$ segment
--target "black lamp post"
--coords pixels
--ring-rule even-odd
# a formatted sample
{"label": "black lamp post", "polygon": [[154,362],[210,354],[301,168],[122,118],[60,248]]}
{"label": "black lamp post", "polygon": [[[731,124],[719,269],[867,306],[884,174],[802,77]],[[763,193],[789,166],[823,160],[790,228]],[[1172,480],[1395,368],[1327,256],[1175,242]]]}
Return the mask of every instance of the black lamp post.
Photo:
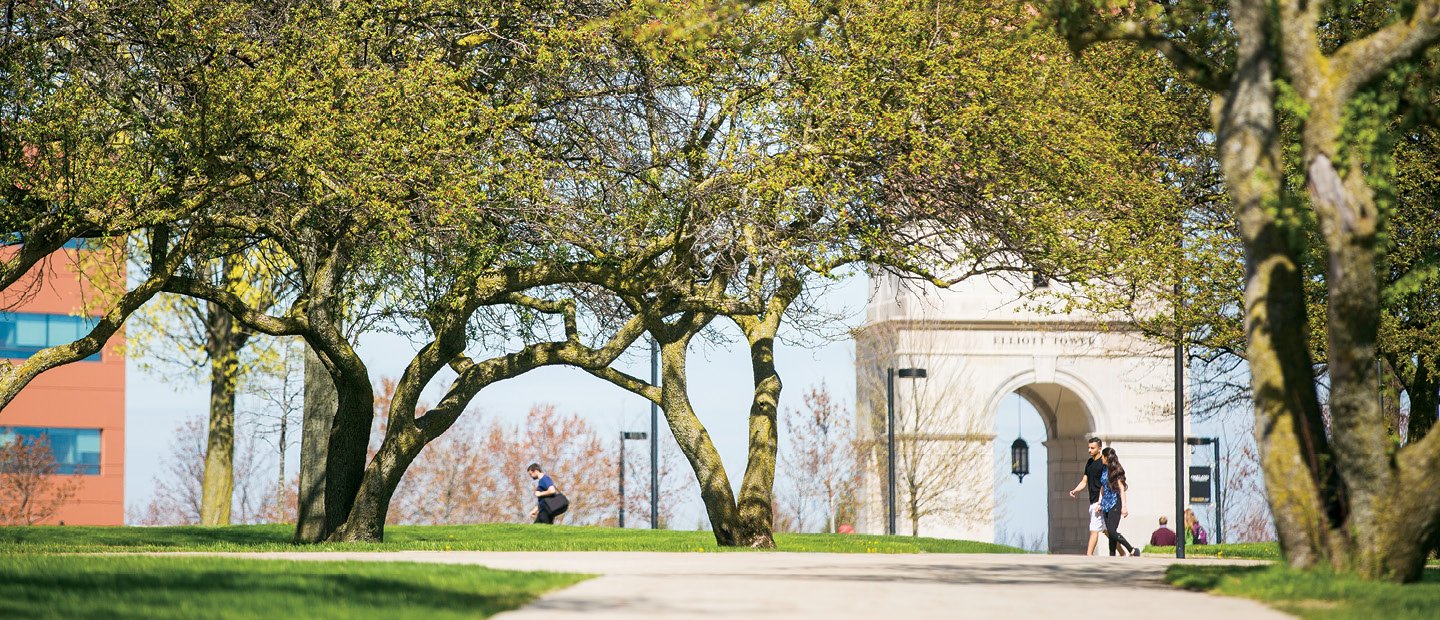
{"label": "black lamp post", "polygon": [[899,369],[887,369],[887,434],[888,488],[887,507],[888,519],[887,534],[895,535],[897,518],[896,501],[895,424],[894,389],[894,378],[897,374],[902,378],[926,378],[926,370],[922,368],[903,368]]}
{"label": "black lamp post", "polygon": [[647,438],[647,434],[643,432],[637,432],[621,431],[621,437],[619,455],[619,493],[620,503],[618,524],[620,528],[625,528],[625,506],[626,502],[624,486],[625,472],[625,440],[643,440]]}
{"label": "black lamp post", "polygon": [[[658,427],[659,407],[658,402],[652,401],[650,408],[651,417],[650,422],[650,474],[651,482],[650,505],[650,523],[651,529],[658,529],[658,443],[659,431]],[[659,371],[659,365],[660,351],[656,340],[652,335],[650,339],[651,355],[651,385],[660,388]]]}

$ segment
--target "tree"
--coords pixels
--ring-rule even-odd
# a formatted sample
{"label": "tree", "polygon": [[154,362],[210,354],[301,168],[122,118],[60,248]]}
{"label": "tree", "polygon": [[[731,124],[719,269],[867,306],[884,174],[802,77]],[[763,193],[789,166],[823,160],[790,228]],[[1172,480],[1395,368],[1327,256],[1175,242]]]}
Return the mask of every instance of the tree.
{"label": "tree", "polygon": [[[494,16],[467,5],[453,14],[436,10],[424,24],[365,7],[320,8],[287,26],[297,41],[319,40],[327,45],[280,46],[283,58],[274,62],[289,88],[335,104],[322,110],[296,110],[310,125],[277,127],[295,160],[297,176],[259,188],[267,198],[231,213],[225,222],[238,233],[277,242],[301,288],[285,307],[262,313],[226,287],[183,275],[169,279],[165,289],[220,304],[249,329],[274,336],[303,336],[312,350],[334,393],[334,404],[313,415],[326,438],[303,452],[317,457],[303,466],[299,539],[371,540],[381,537],[389,500],[405,469],[427,443],[445,432],[482,387],[547,364],[606,365],[640,334],[640,323],[597,313],[600,346],[589,346],[579,331],[589,307],[542,289],[576,281],[588,285],[611,282],[628,265],[654,255],[663,240],[632,247],[631,253],[574,260],[584,247],[566,245],[567,240],[604,237],[598,222],[593,230],[574,230],[585,219],[533,207],[539,178],[525,146],[529,115],[515,113],[531,104],[539,61],[555,59],[533,49],[566,43],[550,33],[579,31],[553,22],[545,9],[514,6],[517,19],[501,21],[513,29],[491,46],[477,46],[467,23],[488,32]],[[353,337],[381,320],[428,341],[400,378],[388,414],[386,438],[367,467],[365,451],[376,401],[365,364],[354,351]],[[477,361],[464,354],[466,346],[490,337],[501,343],[515,335],[529,339],[524,349]],[[446,369],[458,373],[444,397],[422,417],[414,415],[421,388]],[[564,339],[546,341],[540,332],[563,322]],[[390,45],[384,54],[366,55],[374,36]],[[329,85],[339,75],[356,86],[337,94]],[[392,140],[393,148],[376,148],[379,135]],[[455,35],[451,38],[431,36],[433,27]],[[417,89],[428,93],[423,99],[404,94]],[[292,66],[314,67],[314,71],[289,72]],[[377,122],[387,131],[367,135]],[[431,60],[410,63],[411,53]],[[567,25],[589,18],[571,15]],[[547,18],[530,19],[534,9]]]}
{"label": "tree", "polygon": [[[856,364],[861,407],[857,417],[869,462],[870,484],[882,485],[871,497],[883,500],[886,496],[887,433],[887,377],[889,370],[902,367],[927,368],[926,379],[895,380],[895,465],[897,517],[909,521],[912,536],[920,535],[922,524],[936,521],[953,524],[991,519],[994,504],[990,442],[993,412],[978,411],[966,406],[979,402],[967,378],[966,368],[942,351],[912,339],[897,341],[901,335],[888,326],[871,327],[857,339]],[[893,352],[903,350],[908,353],[898,359]],[[915,328],[923,331],[923,323]]]}
{"label": "tree", "polygon": [[[1221,9],[1196,1],[1172,7],[1156,2],[1133,3],[1075,1],[1054,5],[1050,17],[1078,50],[1103,40],[1131,40],[1162,53],[1192,82],[1215,93],[1212,111],[1217,151],[1245,251],[1245,319],[1247,352],[1266,487],[1282,548],[1290,565],[1305,568],[1327,565],[1371,578],[1412,581],[1420,577],[1426,553],[1440,531],[1440,493],[1433,473],[1440,458],[1440,439],[1434,434],[1395,450],[1387,443],[1385,422],[1373,392],[1381,308],[1379,266],[1384,202],[1377,193],[1390,185],[1387,113],[1386,81],[1412,72],[1409,60],[1431,47],[1440,35],[1440,3],[1425,1],[1403,6],[1356,4],[1334,7],[1319,2],[1242,0]],[[1319,233],[1326,298],[1324,328],[1330,421],[1327,429],[1314,380],[1305,287],[1310,222]],[[1362,10],[1372,27],[1350,28]]]}
{"label": "tree", "polygon": [[443,436],[431,442],[408,469],[392,501],[389,519],[395,523],[443,524],[528,521],[527,512],[534,505],[533,484],[524,470],[533,461],[541,464],[572,503],[563,520],[576,524],[597,524],[612,519],[617,502],[613,466],[615,451],[577,414],[559,414],[554,406],[541,404],[532,407],[520,425],[493,420],[483,425],[473,411]]}
{"label": "tree", "polygon": [[790,507],[789,513],[794,515],[796,530],[803,531],[809,529],[811,514],[818,515],[820,532],[835,533],[843,503],[854,496],[861,481],[858,459],[861,445],[857,439],[852,420],[854,414],[832,398],[826,384],[811,387],[804,397],[805,409],[789,409],[784,419],[788,447],[781,454],[782,469],[786,483],[782,496]]}
{"label": "tree", "polygon": [[[152,496],[146,505],[131,514],[131,520],[138,525],[202,525],[204,500],[203,485],[205,477],[208,440],[208,416],[197,415],[186,419],[174,430],[169,454],[164,458],[164,469],[152,479]],[[268,464],[260,452],[258,437],[252,433],[242,437],[235,455],[234,479],[236,492],[232,496],[232,505],[228,511],[236,524],[244,524],[269,522],[277,513],[276,505],[282,499],[275,496],[262,475]]]}
{"label": "tree", "polygon": [[[702,42],[679,55],[601,38],[593,73],[581,73],[572,91],[601,94],[572,99],[582,111],[558,120],[570,156],[565,198],[612,215],[636,203],[653,209],[652,221],[678,240],[666,266],[646,275],[673,278],[684,309],[646,327],[662,346],[667,385],[683,384],[686,347],[717,318],[735,323],[751,348],[754,385],[747,466],[737,495],[680,387],[671,390],[605,369],[595,373],[661,405],[698,479],[715,535],[722,544],[771,546],[773,468],[778,441],[775,406],[782,384],[774,366],[774,340],[785,321],[803,324],[811,288],[848,264],[867,263],[944,284],[997,270],[1045,267],[1079,279],[1096,272],[1095,263],[1065,260],[1101,244],[1125,249],[1154,243],[1154,236],[1092,204],[1166,204],[1171,192],[1156,177],[1153,150],[1113,136],[1106,126],[1119,122],[1141,134],[1134,92],[1114,93],[1108,66],[1093,70],[1064,62],[1061,42],[1047,35],[1025,36],[1023,19],[1004,3],[977,2],[963,6],[851,3],[841,7],[776,2],[724,11],[724,30],[697,26]],[[1058,126],[1083,137],[1084,148],[1054,149],[1047,138]],[[695,5],[677,2],[678,23],[685,23]],[[961,148],[950,142],[959,134],[974,140]],[[656,37],[675,35],[662,24]]]}
{"label": "tree", "polygon": [[[205,525],[228,525],[234,487],[236,401],[246,377],[261,365],[275,363],[276,351],[251,350],[255,344],[263,346],[271,343],[254,339],[255,333],[242,328],[228,312],[217,304],[177,295],[161,295],[147,304],[131,322],[130,355],[141,360],[160,360],[160,366],[181,369],[180,373],[161,372],[160,377],[185,381],[192,380],[201,369],[209,366],[210,404],[200,524]],[[283,280],[264,274],[267,263],[253,251],[235,256],[226,256],[214,261],[197,261],[195,277],[206,280],[216,279],[232,282],[262,310],[282,295]]]}
{"label": "tree", "polygon": [[284,505],[298,497],[291,489],[291,479],[287,474],[287,454],[292,447],[298,447],[300,443],[297,424],[301,419],[304,405],[304,379],[305,358],[303,345],[294,339],[285,339],[266,350],[274,352],[274,358],[248,375],[248,379],[242,386],[241,391],[254,405],[244,412],[251,421],[252,432],[262,441],[271,445],[276,453],[276,485],[270,502],[276,510],[277,522],[294,522],[294,519],[283,519]]}
{"label": "tree", "polygon": [[[100,312],[95,328],[75,342],[52,346],[19,363],[0,364],[0,403],[7,403],[40,372],[93,355],[118,331],[126,318],[157,293],[168,277],[213,241],[211,216],[225,197],[268,177],[273,170],[261,162],[257,120],[276,95],[263,80],[256,80],[250,60],[270,43],[255,33],[268,27],[272,14],[246,13],[241,6],[125,4],[101,3],[79,8],[28,2],[11,6],[5,11],[0,73],[5,95],[0,133],[0,236],[21,246],[0,260],[0,288],[10,294],[40,283],[46,261],[74,239],[85,239],[107,251],[89,253],[93,259],[109,257],[108,269],[87,270],[101,292],[86,310]],[[126,279],[125,250],[132,234],[143,253]]]}
{"label": "tree", "polygon": [[33,440],[12,434],[11,440],[0,445],[0,525],[32,525],[44,522],[54,517],[79,490],[83,482],[78,473],[74,475],[60,475],[55,456],[45,435]]}

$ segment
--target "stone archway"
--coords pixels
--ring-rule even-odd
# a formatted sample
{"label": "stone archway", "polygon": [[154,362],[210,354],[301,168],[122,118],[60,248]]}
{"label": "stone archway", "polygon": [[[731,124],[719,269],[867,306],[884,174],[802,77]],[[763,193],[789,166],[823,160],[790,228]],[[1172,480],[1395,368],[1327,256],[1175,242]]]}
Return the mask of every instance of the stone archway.
{"label": "stone archway", "polygon": [[[1168,351],[1120,325],[1104,324],[1082,315],[1048,315],[1030,311],[1024,305],[1027,292],[996,278],[965,283],[953,290],[907,289],[883,281],[867,310],[866,324],[856,333],[857,407],[861,429],[878,441],[884,437],[885,403],[882,378],[886,368],[926,367],[927,379],[896,384],[897,426],[903,428],[905,411],[940,411],[943,429],[921,435],[950,436],[992,449],[995,442],[1009,443],[1013,438],[996,438],[991,431],[998,407],[1008,394],[1017,394],[1037,409],[1046,427],[1048,539],[1051,553],[1083,553],[1088,535],[1085,498],[1073,499],[1067,493],[1082,477],[1088,437],[1097,436],[1118,450],[1127,464],[1131,486],[1131,517],[1121,524],[1121,532],[1133,540],[1146,540],[1159,517],[1174,509],[1173,420],[1170,407],[1173,372]],[[886,522],[883,445],[866,465],[859,522],[863,532],[881,533]],[[988,513],[921,519],[920,535],[995,540],[994,503]],[[994,498],[995,482],[990,476],[977,476],[972,489],[964,491]],[[921,403],[926,388],[959,383],[965,389]]]}
{"label": "stone archway", "polygon": [[1081,395],[1060,383],[1028,383],[1012,391],[1025,400],[1038,412],[1045,428],[1046,470],[1043,478],[1047,486],[1046,505],[1048,528],[1048,550],[1052,553],[1078,553],[1084,551],[1088,538],[1088,521],[1085,502],[1069,497],[1068,490],[1074,487],[1088,457],[1086,441],[1097,433],[1090,410]]}

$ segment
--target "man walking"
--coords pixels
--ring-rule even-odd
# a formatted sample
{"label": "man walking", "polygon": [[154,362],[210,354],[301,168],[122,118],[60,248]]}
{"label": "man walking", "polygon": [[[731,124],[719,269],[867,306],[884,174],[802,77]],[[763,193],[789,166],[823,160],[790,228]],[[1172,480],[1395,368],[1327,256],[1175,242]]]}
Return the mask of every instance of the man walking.
{"label": "man walking", "polygon": [[1091,437],[1087,443],[1089,458],[1086,463],[1082,478],[1074,489],[1069,491],[1070,497],[1074,498],[1080,490],[1088,488],[1089,512],[1089,535],[1086,555],[1094,555],[1100,532],[1105,530],[1103,515],[1100,507],[1101,485],[1101,474],[1105,467],[1100,456],[1101,448],[1101,440],[1097,437]]}
{"label": "man walking", "polygon": [[553,524],[555,517],[565,512],[568,508],[568,499],[559,492],[550,476],[544,472],[538,463],[532,463],[527,468],[527,472],[532,480],[538,481],[534,493],[537,499],[537,506],[530,511],[530,517],[535,519],[534,523]]}

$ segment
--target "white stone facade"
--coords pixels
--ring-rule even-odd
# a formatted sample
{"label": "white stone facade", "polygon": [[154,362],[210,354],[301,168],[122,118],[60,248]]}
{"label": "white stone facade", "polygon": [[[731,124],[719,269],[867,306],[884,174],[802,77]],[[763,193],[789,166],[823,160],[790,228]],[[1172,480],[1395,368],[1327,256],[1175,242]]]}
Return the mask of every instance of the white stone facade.
{"label": "white stone facade", "polygon": [[[1013,391],[1035,406],[1045,423],[1048,472],[1031,471],[1032,480],[1048,483],[1049,543],[1051,553],[1083,553],[1088,535],[1085,498],[1071,499],[1067,493],[1082,477],[1087,437],[1096,436],[1115,448],[1128,472],[1131,512],[1119,529],[1134,544],[1145,544],[1159,517],[1174,511],[1173,350],[1114,324],[1106,325],[1086,315],[1039,313],[1025,307],[1031,286],[995,277],[969,280],[947,290],[890,279],[876,281],[864,326],[857,332],[857,427],[877,442],[866,470],[858,530],[877,534],[885,531],[885,368],[926,368],[925,379],[895,379],[896,443],[970,445],[972,455],[983,453],[983,465],[967,465],[960,472],[973,472],[963,489],[938,483],[927,487],[946,499],[968,507],[951,515],[942,510],[920,518],[920,535],[990,541],[995,538],[992,442],[999,441],[1008,449],[1013,437],[994,438],[994,417],[1003,399]],[[911,533],[905,506],[900,507],[897,533]],[[907,496],[903,482],[896,496],[902,504]],[[903,463],[896,472],[908,473]]]}

